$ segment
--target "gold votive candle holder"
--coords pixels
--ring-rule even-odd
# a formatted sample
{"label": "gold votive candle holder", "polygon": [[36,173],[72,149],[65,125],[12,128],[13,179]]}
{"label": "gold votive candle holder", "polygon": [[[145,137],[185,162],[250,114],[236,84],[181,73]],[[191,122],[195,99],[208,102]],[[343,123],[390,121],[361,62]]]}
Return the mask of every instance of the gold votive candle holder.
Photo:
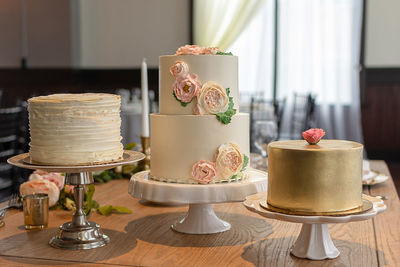
{"label": "gold votive candle holder", "polygon": [[49,197],[47,194],[43,194],[32,194],[23,196],[23,203],[24,221],[25,229],[29,230],[34,229],[42,229],[47,227],[48,223],[49,201]]}

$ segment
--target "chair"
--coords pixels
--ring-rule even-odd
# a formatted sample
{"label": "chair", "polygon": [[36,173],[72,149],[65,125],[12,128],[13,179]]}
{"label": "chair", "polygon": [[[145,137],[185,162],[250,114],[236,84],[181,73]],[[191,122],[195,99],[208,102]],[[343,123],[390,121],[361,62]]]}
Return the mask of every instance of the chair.
{"label": "chair", "polygon": [[290,124],[290,135],[291,139],[302,139],[302,132],[310,128],[315,128],[315,97],[311,93],[307,94],[294,93],[294,96],[292,114]]}
{"label": "chair", "polygon": [[262,99],[253,96],[251,99],[250,108],[250,133],[251,151],[255,151],[254,142],[254,125],[256,121],[275,120],[277,125],[278,133],[277,138],[279,141],[281,130],[282,120],[285,106],[286,102],[286,98],[280,100],[274,101]]}
{"label": "chair", "polygon": [[19,172],[18,168],[15,168],[7,163],[7,159],[12,156],[23,152],[27,147],[27,141],[26,137],[27,133],[27,118],[25,118],[25,110],[21,105],[16,107],[6,108],[0,108],[0,190],[11,187],[13,183],[13,178],[16,177]]}

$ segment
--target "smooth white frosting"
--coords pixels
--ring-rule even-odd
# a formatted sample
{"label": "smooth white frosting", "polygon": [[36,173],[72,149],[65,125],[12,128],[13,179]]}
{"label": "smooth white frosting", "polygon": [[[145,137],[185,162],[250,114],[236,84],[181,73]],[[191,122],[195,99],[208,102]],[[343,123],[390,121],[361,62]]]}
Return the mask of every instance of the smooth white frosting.
{"label": "smooth white frosting", "polygon": [[171,182],[188,183],[194,183],[191,173],[192,167],[197,161],[202,160],[213,161],[215,153],[220,145],[230,142],[236,143],[243,154],[250,156],[249,141],[249,115],[244,113],[240,113],[233,116],[231,122],[225,125],[218,121],[214,115],[174,115],[150,114],[151,128],[151,175],[155,178]]}
{"label": "smooth white frosting", "polygon": [[29,152],[32,160],[36,162],[57,165],[67,165],[108,162],[118,160],[122,158],[123,148],[121,141],[120,130],[121,121],[120,114],[120,96],[109,94],[85,93],[87,94],[56,94],[52,95],[35,97],[28,100],[29,122],[31,139]]}
{"label": "smooth white frosting", "polygon": [[233,97],[234,107],[239,113],[238,71],[238,56],[222,55],[168,55],[166,56],[160,56],[159,61],[159,108],[160,114],[183,115],[189,115],[193,114],[193,106],[196,101],[194,100],[185,107],[182,107],[173,95],[173,90],[172,86],[176,78],[170,73],[170,68],[178,59],[183,61],[189,66],[189,73],[195,74],[198,76],[198,80],[203,84],[209,81],[214,81],[220,84],[224,88],[230,88],[230,96]]}

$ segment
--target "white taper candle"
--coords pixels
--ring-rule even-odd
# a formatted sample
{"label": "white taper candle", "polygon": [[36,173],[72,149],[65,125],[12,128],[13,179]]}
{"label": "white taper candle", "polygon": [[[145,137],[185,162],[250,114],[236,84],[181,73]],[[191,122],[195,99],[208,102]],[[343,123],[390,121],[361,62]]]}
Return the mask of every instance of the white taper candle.
{"label": "white taper candle", "polygon": [[149,111],[148,90],[148,84],[147,65],[145,57],[142,62],[141,69],[141,82],[142,102],[142,136],[145,137],[149,137]]}

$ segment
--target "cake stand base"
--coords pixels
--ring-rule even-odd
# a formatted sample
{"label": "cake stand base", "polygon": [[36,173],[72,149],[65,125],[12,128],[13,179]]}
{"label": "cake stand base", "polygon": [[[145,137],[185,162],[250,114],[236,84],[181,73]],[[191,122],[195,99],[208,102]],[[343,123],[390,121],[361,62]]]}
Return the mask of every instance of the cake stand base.
{"label": "cake stand base", "polygon": [[291,250],[291,254],[297,257],[302,258],[306,258],[314,260],[333,259],[339,256],[340,254],[339,250],[335,246],[330,236],[327,224],[303,224],[301,231],[296,241]]}
{"label": "cake stand base", "polygon": [[110,240],[109,237],[102,233],[99,225],[93,222],[88,222],[87,226],[74,226],[71,221],[60,226],[58,234],[49,241],[49,244],[53,247],[73,250],[80,249],[91,249],[100,247],[104,246],[109,243]]}
{"label": "cake stand base", "polygon": [[190,234],[210,234],[223,232],[228,230],[232,227],[229,223],[222,220],[217,217],[214,211],[212,204],[189,204],[189,209],[187,215],[182,219],[176,223],[170,226],[172,229],[178,232]]}
{"label": "cake stand base", "polygon": [[183,184],[162,182],[149,179],[149,171],[145,171],[134,174],[131,179],[129,187],[129,193],[134,197],[158,203],[174,204],[189,204],[189,209],[185,217],[179,220],[175,224],[171,225],[172,229],[178,232],[189,234],[212,234],[226,231],[232,228],[230,224],[218,218],[215,213],[213,207],[213,203],[239,202],[244,200],[246,196],[260,192],[265,191],[267,186],[267,173],[257,170],[251,168],[248,172],[248,179],[229,183],[209,184],[205,185],[193,184]]}
{"label": "cake stand base", "polygon": [[332,241],[327,224],[332,223],[345,223],[355,221],[360,221],[369,219],[386,210],[386,206],[383,201],[375,197],[363,195],[363,199],[371,202],[373,207],[361,213],[341,215],[313,215],[307,216],[281,213],[276,211],[264,209],[261,204],[266,202],[267,195],[265,192],[252,195],[247,197],[243,204],[249,210],[267,218],[296,223],[302,223],[302,229],[295,243],[291,249],[291,254],[300,258],[306,258],[312,260],[317,260],[332,259],[337,257],[341,254]]}
{"label": "cake stand base", "polygon": [[57,166],[51,165],[38,165],[33,163],[28,153],[17,155],[8,159],[8,163],[18,167],[35,170],[38,169],[50,172],[65,172],[65,184],[73,185],[74,197],[76,206],[76,210],[72,217],[72,221],[61,225],[56,236],[52,237],[48,244],[53,247],[74,250],[98,248],[104,246],[110,242],[109,237],[103,234],[98,224],[87,221],[85,213],[83,209],[83,204],[85,196],[85,185],[93,184],[93,179],[92,172],[110,169],[115,167],[133,163],[145,158],[144,154],[135,151],[125,150],[123,154],[123,158],[119,161],[101,164],[85,165],[75,165],[67,166],[61,165]]}

